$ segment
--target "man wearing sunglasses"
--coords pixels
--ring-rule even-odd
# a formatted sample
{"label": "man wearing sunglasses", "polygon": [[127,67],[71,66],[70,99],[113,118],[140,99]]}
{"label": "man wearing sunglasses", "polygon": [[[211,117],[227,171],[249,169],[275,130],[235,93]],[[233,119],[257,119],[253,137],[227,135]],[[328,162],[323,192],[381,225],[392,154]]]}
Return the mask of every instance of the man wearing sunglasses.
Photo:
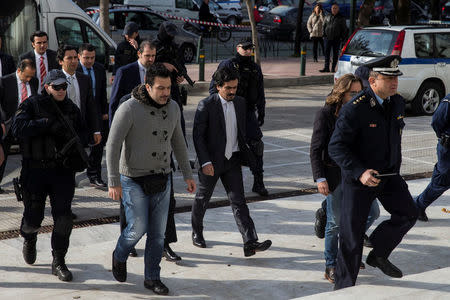
{"label": "man wearing sunglasses", "polygon": [[[241,39],[236,48],[237,52],[234,58],[223,61],[219,64],[218,69],[225,68],[231,68],[237,70],[240,76],[239,83],[236,95],[243,97],[246,101],[246,130],[247,142],[251,151],[256,159],[255,165],[251,168],[254,178],[254,182],[252,191],[262,196],[267,196],[268,192],[263,181],[263,159],[264,145],[262,139],[263,135],[260,128],[264,124],[265,112],[265,98],[263,76],[261,69],[253,60],[253,54],[254,46],[251,37]],[[209,91],[211,95],[218,92],[212,79]]]}
{"label": "man wearing sunglasses", "polygon": [[51,211],[54,223],[51,241],[53,259],[52,266],[52,274],[56,275],[61,281],[71,281],[73,277],[65,263],[65,256],[68,249],[70,236],[72,229],[72,218],[71,205],[75,188],[75,171],[80,167],[73,164],[67,164],[73,145],[67,153],[62,150],[74,136],[69,128],[60,121],[63,117],[73,128],[74,132],[80,133],[84,131],[80,110],[66,95],[68,84],[64,71],[54,69],[47,74],[42,95],[32,96],[22,103],[17,110],[12,126],[13,135],[20,139],[22,155],[22,167],[20,180],[23,190],[24,211],[20,231],[22,237],[24,237],[23,256],[26,263],[32,265],[36,260],[36,248],[37,234],[44,216],[45,203],[48,195],[52,207]]}

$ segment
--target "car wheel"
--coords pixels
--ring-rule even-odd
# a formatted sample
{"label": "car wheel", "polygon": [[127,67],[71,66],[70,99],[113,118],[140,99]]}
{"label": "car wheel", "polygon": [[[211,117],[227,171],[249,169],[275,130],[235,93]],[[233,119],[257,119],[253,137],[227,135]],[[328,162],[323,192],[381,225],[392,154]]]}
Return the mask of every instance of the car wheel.
{"label": "car wheel", "polygon": [[439,104],[441,99],[445,96],[442,86],[438,83],[434,82],[425,82],[419,89],[412,103],[412,109],[416,114],[431,115],[435,112]]}
{"label": "car wheel", "polygon": [[196,51],[194,46],[190,44],[183,44],[182,49],[183,56],[186,63],[190,63],[193,61],[196,54]]}
{"label": "car wheel", "polygon": [[224,23],[232,25],[237,25],[238,23],[237,18],[234,16],[229,16],[226,20],[226,22]]}

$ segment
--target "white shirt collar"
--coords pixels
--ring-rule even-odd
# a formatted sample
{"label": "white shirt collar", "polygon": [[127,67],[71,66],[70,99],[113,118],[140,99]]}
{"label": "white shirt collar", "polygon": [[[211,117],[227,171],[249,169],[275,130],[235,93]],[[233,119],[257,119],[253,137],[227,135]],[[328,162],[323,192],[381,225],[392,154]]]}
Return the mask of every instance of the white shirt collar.
{"label": "white shirt collar", "polygon": [[45,59],[46,61],[47,59],[47,55],[45,51],[43,55],[37,53],[35,49],[34,50],[34,51],[36,58],[40,58],[42,55]]}
{"label": "white shirt collar", "polygon": [[229,101],[225,100],[218,92],[219,99],[221,100],[222,105],[226,105],[228,103],[233,103],[233,101]]}
{"label": "white shirt collar", "polygon": [[67,78],[71,78],[76,79],[76,72],[72,75],[71,75],[68,73],[63,69],[62,70],[64,74],[65,74]]}
{"label": "white shirt collar", "polygon": [[139,61],[138,59],[137,63],[138,61],[138,64],[140,71],[146,71],[146,69]]}

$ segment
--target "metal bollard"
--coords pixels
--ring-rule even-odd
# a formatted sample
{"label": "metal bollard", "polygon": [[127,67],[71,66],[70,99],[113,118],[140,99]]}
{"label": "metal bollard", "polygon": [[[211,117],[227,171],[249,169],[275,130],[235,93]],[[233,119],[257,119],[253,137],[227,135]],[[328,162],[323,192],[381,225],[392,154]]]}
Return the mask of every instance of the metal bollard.
{"label": "metal bollard", "polygon": [[305,72],[306,58],[306,46],[304,43],[301,47],[300,67],[300,76],[305,76]]}
{"label": "metal bollard", "polygon": [[199,57],[198,61],[199,65],[199,81],[204,81],[205,65],[205,51],[203,48],[199,50]]}

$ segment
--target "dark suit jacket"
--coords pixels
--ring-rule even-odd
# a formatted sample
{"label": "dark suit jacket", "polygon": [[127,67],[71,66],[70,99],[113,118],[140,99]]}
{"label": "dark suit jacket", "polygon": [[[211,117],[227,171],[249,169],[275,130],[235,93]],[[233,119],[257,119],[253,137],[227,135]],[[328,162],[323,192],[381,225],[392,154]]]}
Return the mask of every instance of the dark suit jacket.
{"label": "dark suit jacket", "polygon": [[[60,69],[61,67],[58,62],[56,56],[56,52],[52,50],[48,49],[46,51],[48,63],[48,68],[49,70],[56,69]],[[40,66],[36,64],[34,49],[30,51],[23,54],[19,56],[19,62],[24,59],[30,59],[35,63],[37,70]]]}
{"label": "dark suit jacket", "polygon": [[131,93],[132,89],[141,83],[138,62],[134,62],[119,68],[115,76],[111,91],[111,94],[109,106],[109,124],[111,125],[115,112],[118,107],[120,99],[126,94]]}
{"label": "dark suit jacket", "polygon": [[15,72],[16,71],[16,67],[14,62],[13,57],[0,51],[0,57],[2,68],[2,76],[4,76]]}
{"label": "dark suit jacket", "polygon": [[[200,101],[194,118],[193,135],[194,144],[200,166],[207,162],[211,162],[218,173],[223,169],[225,157],[226,137],[226,128],[224,114],[221,101],[217,93]],[[246,108],[245,99],[237,95],[233,101],[236,114],[236,118],[238,130],[238,143],[241,154],[245,160],[253,160],[250,155],[248,146],[245,141]]]}
{"label": "dark suit jacket", "polygon": [[89,142],[92,138],[92,133],[101,131],[101,116],[95,103],[92,94],[92,82],[90,78],[86,75],[80,72],[76,72],[76,77],[79,85],[80,93],[80,109],[83,122],[87,125],[89,137],[88,135]]}
{"label": "dark suit jacket", "polygon": [[[0,104],[2,112],[2,118],[5,122],[13,117],[18,107],[18,102],[19,96],[17,86],[16,72],[13,73],[0,78]],[[36,95],[37,93],[39,83],[37,78],[32,78],[29,83],[31,91],[31,95]]]}
{"label": "dark suit jacket", "polygon": [[[108,114],[108,109],[107,94],[106,87],[107,89],[106,76],[106,72],[104,67],[100,63],[94,62],[93,69],[95,77],[95,93],[94,102],[96,103],[98,112],[101,114]],[[77,71],[83,73],[82,65],[79,63]]]}

